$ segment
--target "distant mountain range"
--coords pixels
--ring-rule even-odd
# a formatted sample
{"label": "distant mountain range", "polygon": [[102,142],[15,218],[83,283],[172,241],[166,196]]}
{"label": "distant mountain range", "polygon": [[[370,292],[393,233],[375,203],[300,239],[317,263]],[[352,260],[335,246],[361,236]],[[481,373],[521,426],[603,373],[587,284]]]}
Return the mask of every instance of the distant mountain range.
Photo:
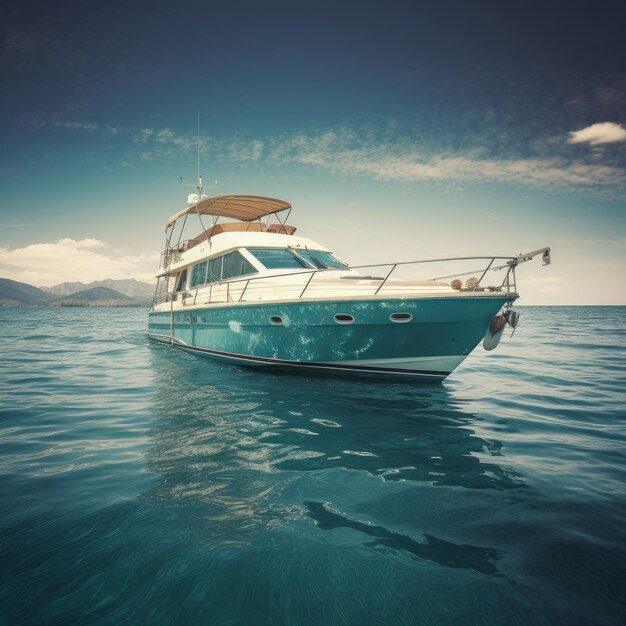
{"label": "distant mountain range", "polygon": [[86,306],[90,307],[105,306],[148,306],[152,301],[154,290],[154,285],[131,279],[115,280],[111,279],[96,281],[86,284],[79,282],[68,282],[50,287],[38,288],[28,284],[8,279],[0,278],[0,306]]}
{"label": "distant mountain range", "polygon": [[94,287],[50,301],[47,306],[58,306],[62,307],[69,306],[130,306],[138,304],[135,300],[115,290],[104,287]]}
{"label": "distant mountain range", "polygon": [[96,281],[86,284],[79,282],[66,282],[50,287],[41,287],[40,289],[57,297],[70,295],[94,288],[102,287],[116,291],[132,299],[151,300],[156,286],[133,279],[123,279],[119,280],[107,279],[104,280]]}
{"label": "distant mountain range", "polygon": [[34,305],[44,305],[54,297],[39,288],[27,284],[8,279],[0,278],[0,305],[7,306]]}

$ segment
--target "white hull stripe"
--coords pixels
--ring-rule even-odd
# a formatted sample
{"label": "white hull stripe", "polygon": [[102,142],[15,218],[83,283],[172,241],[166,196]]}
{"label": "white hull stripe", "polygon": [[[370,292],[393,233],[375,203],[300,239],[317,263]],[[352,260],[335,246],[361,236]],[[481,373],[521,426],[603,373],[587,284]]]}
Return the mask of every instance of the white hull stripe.
{"label": "white hull stripe", "polygon": [[326,370],[349,371],[372,373],[426,376],[439,379],[449,375],[450,371],[411,369],[404,367],[378,367],[367,365],[357,365],[353,363],[315,362],[300,362],[238,354],[192,346],[171,337],[163,335],[149,334],[150,338],[160,341],[170,343],[188,351],[207,354],[234,360],[251,362],[268,365],[285,366]]}
{"label": "white hull stripe", "polygon": [[449,355],[447,356],[403,357],[371,359],[356,359],[341,361],[322,362],[325,364],[333,365],[362,366],[368,366],[380,368],[387,368],[430,371],[452,372],[457,367],[465,360],[466,355]]}

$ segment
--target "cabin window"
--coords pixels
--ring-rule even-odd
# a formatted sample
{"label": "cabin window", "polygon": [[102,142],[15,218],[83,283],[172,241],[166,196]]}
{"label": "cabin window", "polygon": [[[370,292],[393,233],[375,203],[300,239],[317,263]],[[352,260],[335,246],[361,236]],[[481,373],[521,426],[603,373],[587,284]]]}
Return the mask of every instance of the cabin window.
{"label": "cabin window", "polygon": [[239,251],[236,250],[223,256],[222,279],[223,280],[257,272],[257,270],[243,256]]}
{"label": "cabin window", "polygon": [[211,283],[212,282],[218,281],[221,279],[222,267],[222,262],[223,258],[222,256],[208,260],[208,265],[207,282]]}
{"label": "cabin window", "polygon": [[179,275],[176,287],[176,292],[178,292],[184,290],[186,286],[187,273],[187,269],[184,269]]}
{"label": "cabin window", "polygon": [[268,269],[309,268],[307,264],[288,249],[284,248],[268,248],[264,249],[248,249],[249,252]]}
{"label": "cabin window", "polygon": [[318,269],[341,269],[346,267],[345,265],[337,260],[329,253],[320,251],[302,250],[298,250],[297,253],[308,262]]}
{"label": "cabin window", "polygon": [[208,263],[205,261],[200,263],[193,266],[191,277],[191,288],[201,285],[206,284],[206,277],[207,267]]}
{"label": "cabin window", "polygon": [[[258,272],[252,265],[239,251],[235,250],[222,256],[217,257],[194,265],[191,271],[190,288],[192,288],[206,284]],[[181,280],[180,284],[184,284],[186,277]],[[183,289],[180,286],[177,290]]]}

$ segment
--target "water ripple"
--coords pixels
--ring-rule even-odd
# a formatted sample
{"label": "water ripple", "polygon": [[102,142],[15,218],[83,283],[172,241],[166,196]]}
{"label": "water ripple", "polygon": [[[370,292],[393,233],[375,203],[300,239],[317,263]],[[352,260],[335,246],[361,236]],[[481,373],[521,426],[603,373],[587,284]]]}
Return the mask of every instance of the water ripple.
{"label": "water ripple", "polygon": [[457,624],[614,624],[623,617],[625,568],[626,308],[538,307],[523,309],[521,328],[492,354],[477,350],[443,386],[425,386],[280,375],[219,365],[146,340],[146,312],[138,309],[0,309],[0,496],[0,623],[54,623]]}

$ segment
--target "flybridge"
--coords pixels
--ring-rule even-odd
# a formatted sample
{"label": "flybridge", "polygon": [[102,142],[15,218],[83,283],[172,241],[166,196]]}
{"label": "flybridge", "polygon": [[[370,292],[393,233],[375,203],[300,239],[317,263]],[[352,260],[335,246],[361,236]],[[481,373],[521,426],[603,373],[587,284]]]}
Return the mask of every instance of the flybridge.
{"label": "flybridge", "polygon": [[[179,177],[181,185],[196,187],[197,193],[188,195],[188,207],[170,216],[165,225],[166,239],[165,249],[162,258],[162,267],[167,269],[173,258],[179,258],[180,254],[204,241],[210,240],[212,236],[225,232],[241,231],[264,232],[292,235],[296,229],[285,224],[292,207],[289,202],[275,198],[253,195],[230,194],[208,197],[203,194],[203,180],[200,170],[199,112],[198,114],[198,176],[196,185],[183,182],[183,177]],[[197,215],[201,226],[200,234],[190,239],[183,239],[188,215]],[[201,216],[209,216],[213,218],[207,228]],[[182,219],[182,224],[175,239],[176,223]],[[218,221],[223,218],[236,220],[218,225]],[[276,216],[277,223],[269,224],[270,216]],[[286,211],[286,218],[282,219],[278,215]],[[264,223],[263,218],[268,218]]]}
{"label": "flybridge", "polygon": [[[178,260],[181,254],[216,235],[226,232],[251,232],[293,235],[296,228],[285,223],[292,209],[291,203],[279,199],[261,196],[232,194],[209,197],[203,196],[201,176],[199,177],[198,194],[193,194],[193,198],[203,198],[171,216],[166,223],[166,243],[161,265],[165,269]],[[197,215],[201,228],[200,234],[190,238],[183,236],[187,228],[189,215]],[[210,216],[210,223],[206,224],[202,217]],[[235,221],[219,221],[224,218]],[[283,220],[280,215],[286,212]],[[272,217],[276,220],[270,223]],[[180,222],[180,228],[175,227]]]}

